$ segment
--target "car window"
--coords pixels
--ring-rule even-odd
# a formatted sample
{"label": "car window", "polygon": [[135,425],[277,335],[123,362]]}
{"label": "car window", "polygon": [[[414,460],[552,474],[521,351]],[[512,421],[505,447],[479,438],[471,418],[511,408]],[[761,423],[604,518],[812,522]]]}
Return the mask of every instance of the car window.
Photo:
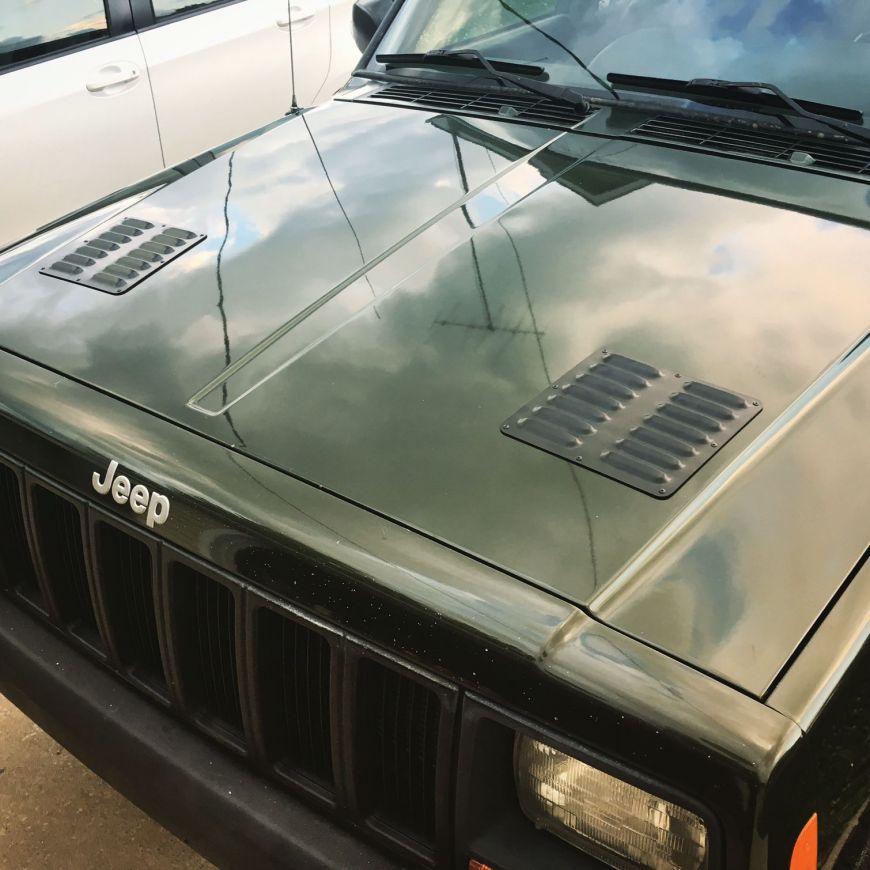
{"label": "car window", "polygon": [[190,11],[200,10],[208,7],[227,4],[228,0],[152,0],[153,7],[155,18],[160,19]]}
{"label": "car window", "polygon": [[48,53],[96,40],[108,34],[107,18],[103,0],[3,0],[3,12],[0,18],[0,68],[32,59]]}
{"label": "car window", "polygon": [[526,20],[534,20],[554,15],[563,4],[560,0],[515,0],[509,4],[470,4],[463,0],[459,2],[442,2],[433,12],[421,39],[435,49],[443,46],[445,24],[451,31],[451,42],[461,44]]}

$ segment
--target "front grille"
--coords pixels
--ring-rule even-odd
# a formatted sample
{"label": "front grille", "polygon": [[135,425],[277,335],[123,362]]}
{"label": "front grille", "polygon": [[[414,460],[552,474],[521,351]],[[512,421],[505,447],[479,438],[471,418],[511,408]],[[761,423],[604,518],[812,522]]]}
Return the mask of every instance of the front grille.
{"label": "front grille", "polygon": [[0,538],[0,583],[6,588],[15,590],[19,594],[41,607],[45,606],[38,582],[26,535],[20,475],[9,466],[0,462],[0,522],[4,531]]}
{"label": "front grille", "polygon": [[399,105],[425,110],[480,117],[494,117],[530,124],[563,128],[572,128],[590,116],[591,112],[580,114],[570,106],[538,96],[503,92],[471,92],[466,89],[443,87],[432,87],[415,84],[393,84],[358,99],[360,102]]}
{"label": "front grille", "polygon": [[272,610],[260,609],[257,613],[257,659],[258,689],[261,700],[261,713],[268,753],[280,771],[292,774],[298,771],[330,789],[333,785],[332,732],[330,717],[332,701],[332,649],[326,637],[295,620],[287,618]]}
{"label": "front grille", "polygon": [[784,129],[775,129],[731,121],[715,121],[662,115],[640,125],[631,131],[630,136],[693,147],[718,152],[754,157],[783,162],[800,167],[822,169],[861,175],[870,175],[870,147],[846,139],[832,140],[830,136],[825,139],[788,132]]}
{"label": "front grille", "polygon": [[153,552],[146,543],[135,538],[125,531],[105,520],[95,520],[94,525],[94,546],[96,571],[103,591],[103,599],[117,657],[129,675],[161,694],[165,694],[166,683],[159,642],[155,602]]}
{"label": "front grille", "polygon": [[360,757],[366,760],[367,768],[366,784],[373,814],[386,820],[411,836],[426,842],[434,839],[436,823],[435,806],[438,743],[440,723],[440,705],[435,692],[399,672],[372,661],[364,661],[361,665],[358,684],[358,713],[361,724],[359,735]]}
{"label": "front grille", "polygon": [[[41,603],[40,588],[46,591],[46,618],[76,643],[139,690],[284,785],[336,813],[401,856],[405,863],[432,866],[450,862],[451,771],[457,690],[386,656],[164,543],[145,531],[34,476],[10,459],[0,459],[0,519],[7,532],[0,537],[0,585],[15,597]],[[32,561],[29,540],[38,554]]]}
{"label": "front grille", "polygon": [[242,736],[242,721],[236,651],[236,603],[232,591],[221,583],[183,563],[172,563],[169,569],[169,592],[173,625],[173,639],[182,692],[187,706],[198,716],[220,729],[226,729],[234,736]]}
{"label": "front grille", "polygon": [[48,585],[52,589],[60,617],[74,633],[94,644],[100,643],[95,612],[89,587],[83,531],[83,521],[79,508],[73,502],[36,483],[31,489],[31,498],[36,544]]}

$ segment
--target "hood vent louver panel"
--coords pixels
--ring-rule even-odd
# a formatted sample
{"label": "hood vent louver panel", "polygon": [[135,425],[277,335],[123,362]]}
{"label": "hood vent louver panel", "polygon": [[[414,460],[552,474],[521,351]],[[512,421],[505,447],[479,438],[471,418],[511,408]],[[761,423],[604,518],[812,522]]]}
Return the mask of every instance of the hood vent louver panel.
{"label": "hood vent louver panel", "polygon": [[604,350],[594,353],[503,423],[502,433],[661,499],[675,492],[763,409],[759,400]]}
{"label": "hood vent louver panel", "polygon": [[629,133],[629,137],[682,145],[722,153],[785,162],[792,166],[870,176],[870,147],[845,138],[828,135],[823,139],[805,134],[791,133],[786,129],[765,127],[747,123],[725,122],[661,115],[636,127]]}
{"label": "hood vent louver panel", "polygon": [[127,217],[109,226],[103,225],[86,238],[66,246],[61,250],[52,264],[39,270],[40,274],[56,278],[115,295],[122,295],[207,237],[192,231]]}
{"label": "hood vent louver panel", "polygon": [[572,128],[592,114],[579,115],[571,107],[530,94],[512,93],[503,91],[475,92],[465,89],[409,84],[394,84],[357,99],[362,102],[408,106],[429,111],[441,111],[453,114],[496,118],[558,128]]}

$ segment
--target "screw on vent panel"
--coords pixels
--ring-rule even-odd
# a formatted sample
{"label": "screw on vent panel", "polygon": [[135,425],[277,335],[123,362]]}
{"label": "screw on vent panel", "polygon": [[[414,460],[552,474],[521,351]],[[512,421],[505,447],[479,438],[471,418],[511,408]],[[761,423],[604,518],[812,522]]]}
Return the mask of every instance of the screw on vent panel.
{"label": "screw on vent panel", "polygon": [[503,423],[502,433],[661,499],[670,496],[763,409],[759,400],[604,350],[591,355]]}
{"label": "screw on vent panel", "polygon": [[62,249],[58,258],[50,265],[39,270],[42,275],[60,279],[115,295],[125,293],[207,237],[187,230],[128,217],[100,228],[86,239],[78,241]]}

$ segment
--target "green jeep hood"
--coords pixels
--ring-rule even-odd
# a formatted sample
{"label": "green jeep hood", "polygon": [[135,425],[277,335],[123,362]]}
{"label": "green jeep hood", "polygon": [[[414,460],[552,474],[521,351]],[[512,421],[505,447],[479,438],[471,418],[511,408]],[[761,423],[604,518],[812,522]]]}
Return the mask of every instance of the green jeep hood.
{"label": "green jeep hood", "polygon": [[[844,180],[658,147],[575,133],[350,102],[334,102],[288,122],[134,205],[129,214],[208,234],[207,240],[118,298],[25,270],[0,286],[2,347],[167,418],[552,591],[616,626],[754,693],[763,693],[845,579],[866,545],[867,489],[868,453],[857,449],[870,421],[867,356],[859,339],[868,321],[867,269],[870,235],[857,221],[866,213],[865,186]],[[503,436],[501,422],[583,358],[603,347],[762,399],[765,410],[673,497],[662,502]]]}

